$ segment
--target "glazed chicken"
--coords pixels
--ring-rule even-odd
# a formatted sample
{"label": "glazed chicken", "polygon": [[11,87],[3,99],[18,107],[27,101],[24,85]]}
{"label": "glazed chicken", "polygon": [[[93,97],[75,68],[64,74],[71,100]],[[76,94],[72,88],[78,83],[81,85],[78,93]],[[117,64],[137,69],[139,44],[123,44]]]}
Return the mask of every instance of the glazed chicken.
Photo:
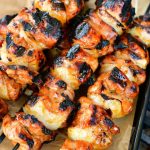
{"label": "glazed chicken", "polygon": [[106,73],[102,73],[97,80],[88,90],[88,96],[93,102],[93,103],[101,106],[105,108],[106,109],[110,109],[112,113],[112,117],[115,118],[122,117],[132,111],[133,106],[135,102],[134,101],[137,96],[139,91],[138,86],[136,83],[132,82],[116,67],[115,66],[112,70],[112,71]]}
{"label": "glazed chicken", "polygon": [[19,113],[18,115],[17,113],[15,118],[11,118],[9,114],[4,117],[2,126],[4,134],[11,140],[13,140],[13,144],[20,143],[20,148],[21,150],[25,150],[29,149],[32,150],[36,150],[40,148],[42,143],[46,141],[50,141],[54,139],[56,135],[56,133],[48,129],[32,115],[27,115],[23,113]]}
{"label": "glazed chicken", "polygon": [[14,101],[17,99],[18,99],[18,98],[21,93],[21,85],[17,83],[12,79],[8,77],[6,73],[2,71],[0,71],[0,97],[5,100],[10,100],[10,99]]}
{"label": "glazed chicken", "polygon": [[6,102],[2,99],[0,99],[0,121],[8,112],[8,106]]}
{"label": "glazed chicken", "polygon": [[[147,48],[148,45],[149,47],[149,43],[141,43],[142,39],[143,39],[142,35],[140,36],[138,37],[133,33],[129,31],[132,34],[126,34],[122,35],[119,41],[117,41],[117,45],[114,46],[115,50],[114,54],[112,55],[106,56],[102,62],[101,63],[101,68],[100,70],[101,74],[95,83],[88,90],[88,96],[91,100],[92,98],[93,103],[101,106],[106,109],[110,109],[112,113],[112,117],[115,118],[122,117],[132,111],[134,104],[134,102],[138,94],[139,90],[138,91],[138,86],[144,82],[146,78],[146,73],[145,69],[149,63],[149,54]],[[150,29],[149,23],[147,19],[147,25],[145,20],[145,16],[134,20],[138,20],[140,19],[140,23],[143,24],[145,23],[149,29]],[[148,41],[150,37],[150,33],[147,33],[147,38],[145,37],[144,41]],[[140,33],[143,34],[144,31],[140,30]],[[141,18],[144,18],[142,22]],[[131,31],[133,30],[131,27]]]}
{"label": "glazed chicken", "polygon": [[[53,131],[66,127],[68,123],[70,123],[76,111],[74,101],[74,90],[78,89],[80,85],[86,82],[92,74],[97,69],[98,65],[98,57],[108,54],[110,52],[110,48],[112,52],[115,39],[119,35],[123,32],[118,32],[115,28],[116,25],[120,20],[116,23],[116,19],[109,14],[110,18],[114,20],[114,24],[112,25],[107,21],[106,16],[102,17],[101,13],[106,11],[107,7],[100,7],[90,13],[92,14],[86,19],[76,28],[75,33],[75,37],[73,41],[73,45],[70,49],[66,50],[62,50],[61,55],[55,59],[54,64],[49,73],[47,79],[44,84],[40,88],[38,93],[34,93],[29,99],[25,105],[23,109],[25,113],[35,117],[47,128]],[[74,121],[75,128],[72,127],[73,132],[69,132],[69,137],[74,140],[81,141],[77,137],[75,133],[79,133],[80,130],[91,135],[91,137],[87,138],[94,146],[94,148],[100,147],[104,148],[109,146],[112,141],[112,135],[118,133],[119,131],[118,127],[110,120],[110,118],[104,109],[98,106],[94,105],[92,101],[86,98],[82,98],[87,100],[85,100],[85,104],[81,102],[81,112],[84,111],[83,116],[78,114],[79,126],[79,130],[76,132],[78,126],[78,122]],[[3,133],[11,140],[16,142],[10,135],[6,133],[10,133],[12,131],[8,127],[3,125],[3,130],[8,131]],[[33,11],[38,13],[39,17],[43,17],[44,21],[47,20],[48,13],[41,15],[41,9],[39,10],[37,9]],[[132,18],[133,13],[130,10],[133,7],[130,7],[129,12],[126,17],[127,19]],[[18,140],[18,142],[20,145],[20,149],[28,145],[22,145],[22,141]],[[45,6],[44,1],[37,1],[40,6]],[[90,115],[94,115],[95,121],[93,120],[88,124],[91,118]],[[38,34],[32,35],[32,31],[28,34],[32,36],[35,35],[34,40]],[[47,44],[41,40],[39,40],[43,45]],[[18,134],[14,133],[13,137],[18,137]],[[98,112],[92,112],[95,111],[91,108],[96,108]],[[126,79],[128,83],[128,89],[131,83]],[[36,17],[36,21],[40,22],[41,20]],[[85,124],[83,119],[84,115],[86,117]],[[123,28],[127,28],[129,27],[123,24]],[[80,137],[84,144],[84,139],[84,137]],[[18,31],[16,34],[13,29],[12,33],[18,35]],[[122,10],[123,5],[119,8]],[[118,6],[115,4],[115,9]],[[84,129],[87,125],[87,130]],[[88,141],[85,142],[88,146]],[[19,25],[19,31],[21,26]],[[97,31],[103,28],[103,30]],[[44,26],[43,24],[38,25]],[[97,45],[98,49],[95,48]],[[54,30],[49,30],[53,32]],[[6,120],[4,117],[4,122]],[[30,12],[27,14],[30,15]],[[95,15],[96,17],[92,16]],[[37,148],[38,150],[38,143]]]}
{"label": "glazed chicken", "polygon": [[69,114],[73,111],[75,106],[73,101],[74,97],[74,92],[72,88],[65,82],[64,81],[54,77],[54,76],[49,75],[47,82],[46,82],[40,90],[38,94],[36,95],[31,96],[24,108],[24,112],[27,114],[31,114],[35,116],[39,121],[43,122],[43,123],[48,129],[53,130],[57,130],[58,128],[62,128],[66,126],[67,124],[67,119],[69,119]]}
{"label": "glazed chicken", "polygon": [[50,15],[51,16],[52,16],[58,20],[63,24],[61,25],[64,25],[70,21],[68,20],[70,20],[78,14],[84,6],[84,1],[82,0],[41,0],[43,1],[39,0],[34,0],[33,5],[34,7],[39,9],[39,10],[48,12]]}
{"label": "glazed chicken", "polygon": [[[107,113],[104,109],[97,105],[94,105],[91,100],[85,97],[81,97],[79,100],[78,108],[79,107],[75,118],[72,124],[68,129],[68,136],[71,140],[65,142],[63,148],[62,146],[62,150],[64,149],[69,150],[75,149],[79,149],[83,150],[83,148],[85,148],[84,150],[88,149],[88,146],[91,150],[94,149],[103,149],[109,147],[112,142],[112,136],[119,133],[119,129],[112,121]],[[81,142],[81,145],[77,144]]]}

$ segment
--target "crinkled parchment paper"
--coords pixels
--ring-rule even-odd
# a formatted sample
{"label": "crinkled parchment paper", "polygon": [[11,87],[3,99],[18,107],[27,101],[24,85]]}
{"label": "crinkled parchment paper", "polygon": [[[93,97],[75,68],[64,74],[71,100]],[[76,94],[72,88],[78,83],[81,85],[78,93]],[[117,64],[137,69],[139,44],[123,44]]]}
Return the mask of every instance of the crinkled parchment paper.
{"label": "crinkled parchment paper", "polygon": [[[135,107],[133,111],[133,112],[127,116],[121,119],[115,120],[116,124],[120,127],[121,133],[118,135],[114,137],[112,146],[108,149],[111,150],[127,150],[129,145],[129,141],[130,139],[133,121],[135,112]],[[0,17],[1,17],[7,14],[12,14],[16,13],[22,8],[26,6],[29,6],[29,1],[33,1],[31,0],[0,0]],[[63,142],[66,137],[64,134],[60,133],[56,138],[56,140],[48,144],[44,144],[42,148],[42,150],[59,150]],[[144,14],[145,11],[150,1],[148,0],[133,0],[133,5],[135,6],[136,10],[136,14],[139,15]],[[23,104],[25,97],[21,97],[16,103],[9,102],[10,105],[9,110],[10,108],[10,113],[13,114],[18,111]],[[12,150],[13,146],[10,141],[6,138],[5,138],[3,142],[0,145],[0,150]],[[85,5],[88,7],[94,7],[94,4],[95,0],[91,0]]]}

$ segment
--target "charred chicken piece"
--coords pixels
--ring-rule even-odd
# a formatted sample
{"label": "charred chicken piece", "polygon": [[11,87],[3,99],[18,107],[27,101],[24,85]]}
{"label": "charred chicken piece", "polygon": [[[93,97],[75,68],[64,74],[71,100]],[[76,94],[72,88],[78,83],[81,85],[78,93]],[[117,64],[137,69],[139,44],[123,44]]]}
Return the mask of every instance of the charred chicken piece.
{"label": "charred chicken piece", "polygon": [[22,150],[28,150],[26,149],[35,150],[39,150],[41,146],[42,143],[46,141],[50,141],[54,139],[56,135],[56,133],[48,129],[32,115],[27,115],[23,113],[18,113],[15,118],[11,118],[9,114],[4,117],[2,126],[4,134],[11,140],[13,141],[13,144],[19,143],[20,144],[19,149]]}
{"label": "charred chicken piece", "polygon": [[149,62],[149,56],[147,48],[144,44],[137,40],[129,34],[126,34],[121,36],[121,39],[115,47],[116,51],[115,50],[115,55],[118,59],[119,58],[123,59],[127,61],[131,61],[136,65],[143,69],[147,69],[146,68]]}
{"label": "charred chicken piece", "polygon": [[120,26],[126,29],[127,27],[128,29],[128,25],[131,24],[131,23],[133,19],[133,15],[134,17],[135,11],[133,7],[132,9],[131,0],[116,0],[118,1],[110,0],[96,0],[96,4],[97,8],[99,8],[103,10],[114,18],[119,22],[121,23],[117,25]]}
{"label": "charred chicken piece", "polygon": [[4,116],[8,113],[8,106],[6,102],[2,99],[0,99],[0,122]]}
{"label": "charred chicken piece", "polygon": [[[75,31],[75,34],[74,43],[79,44],[83,48],[91,50],[92,49],[98,50],[99,54],[99,57],[110,53],[113,52],[113,45],[118,35],[121,35],[124,31],[124,30],[128,28],[129,25],[132,21],[133,13],[133,9],[130,2],[129,1],[127,2],[122,0],[116,1],[106,0],[95,10],[90,13],[88,18],[86,18],[83,22],[78,25]],[[124,7],[128,8],[128,12],[126,14]]]}
{"label": "charred chicken piece", "polygon": [[69,22],[69,20],[76,16],[83,8],[84,6],[84,1],[82,0],[42,0],[44,1],[38,0],[34,0],[33,6],[36,8],[40,9],[39,10],[48,12],[50,15],[51,16],[52,16],[57,19],[63,24],[61,25],[64,25]]}
{"label": "charred chicken piece", "polygon": [[119,133],[119,128],[113,123],[108,115],[104,109],[98,106],[93,104],[91,100],[85,97],[81,97],[79,100],[79,104],[80,104],[78,109],[79,109],[74,120],[72,124],[68,129],[68,138],[76,142],[81,141],[87,145],[85,146],[89,145],[91,149],[91,144],[93,148],[94,149],[103,149],[109,147],[112,142],[112,136]]}
{"label": "charred chicken piece", "polygon": [[101,67],[100,72],[102,73],[106,73],[112,71],[114,67],[116,67],[124,73],[130,81],[134,81],[135,82],[139,85],[143,83],[144,83],[144,82],[146,78],[146,74],[145,70],[141,68],[136,65],[130,60],[128,60],[120,59],[112,55],[108,56],[101,62]]}
{"label": "charred chicken piece", "polygon": [[9,77],[13,78],[16,82],[17,83],[21,84],[23,89],[25,87],[26,87],[27,84],[31,85],[32,83],[33,85],[33,80],[34,78],[37,74],[37,72],[33,72],[29,70],[28,69],[27,67],[19,65],[9,65],[4,69],[6,69],[5,71]]}
{"label": "charred chicken piece", "polygon": [[36,8],[30,9],[24,8],[24,9],[20,11],[16,17],[12,20],[8,26],[8,28],[9,32],[13,34],[15,37],[20,36],[18,37],[23,37],[28,44],[32,45],[32,46],[40,49],[51,48],[54,46],[60,37],[61,35],[61,23],[56,19],[52,17],[46,12],[41,11],[38,9],[34,9]]}
{"label": "charred chicken piece", "polygon": [[31,114],[33,115],[45,125],[48,129],[53,130],[57,130],[58,128],[62,128],[66,126],[67,125],[67,121],[69,118],[71,113],[73,113],[75,106],[73,101],[74,97],[74,92],[72,88],[65,82],[63,80],[50,75],[49,75],[48,79],[41,89],[40,90],[39,94],[31,96],[31,97],[26,105],[25,104],[24,110],[27,114]]}
{"label": "charred chicken piece", "polygon": [[113,119],[114,118],[119,118],[124,116],[131,112],[133,108],[134,104],[134,102],[139,92],[139,88],[137,84],[133,82],[130,81],[123,72],[116,67],[114,67],[111,71],[100,75],[96,82],[88,89],[88,97],[93,100],[92,101],[94,104],[99,105],[104,108],[107,109],[111,110]]}
{"label": "charred chicken piece", "polygon": [[34,48],[27,42],[21,37],[16,37],[12,35],[14,34],[8,33],[6,36],[6,42],[4,42],[0,52],[1,58],[1,62],[2,62],[8,65],[20,65],[28,67],[28,69],[29,69],[36,72],[37,71],[44,65],[45,61],[45,57],[43,53],[40,49]]}
{"label": "charred chicken piece", "polygon": [[22,88],[20,84],[17,83],[12,79],[7,76],[7,74],[2,71],[0,71],[0,96],[2,99],[9,100],[13,100],[13,101],[17,100],[21,93],[19,92],[21,92],[21,88]]}
{"label": "charred chicken piece", "polygon": [[57,77],[61,78],[63,80],[70,86],[74,89],[78,89],[80,85],[86,81],[96,69],[98,65],[98,58],[89,52],[81,48],[79,44],[76,44],[67,51],[64,50],[61,56],[57,57],[54,63],[54,69],[52,69],[52,74]]}
{"label": "charred chicken piece", "polygon": [[132,28],[128,30],[128,34],[129,33],[135,38],[141,42],[148,47],[150,47],[150,16],[148,15],[143,15],[145,16],[140,16],[135,19],[134,18],[134,23]]}
{"label": "charred chicken piece", "polygon": [[93,145],[91,143],[83,141],[77,140],[74,141],[74,140],[67,139],[67,141],[66,139],[63,145],[60,149],[61,150],[93,150]]}

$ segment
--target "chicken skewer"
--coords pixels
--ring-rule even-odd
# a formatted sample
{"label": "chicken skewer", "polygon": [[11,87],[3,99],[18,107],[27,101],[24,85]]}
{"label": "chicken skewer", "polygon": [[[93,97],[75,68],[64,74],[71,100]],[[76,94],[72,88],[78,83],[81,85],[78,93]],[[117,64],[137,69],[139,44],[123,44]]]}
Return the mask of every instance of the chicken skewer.
{"label": "chicken skewer", "polygon": [[[68,50],[63,50],[62,55],[57,58],[54,63],[54,67],[51,70],[50,75],[48,75],[47,80],[44,85],[40,88],[39,93],[34,94],[29,100],[23,109],[26,114],[32,115],[45,125],[49,129],[54,131],[60,128],[65,128],[70,118],[74,113],[74,108],[75,108],[73,100],[74,100],[74,90],[79,88],[79,86],[87,80],[96,69],[98,65],[99,50],[93,49],[89,50],[82,47],[85,45],[79,45],[78,43],[74,43],[73,47]],[[80,28],[84,30],[79,30],[81,23],[77,28],[76,32],[78,35],[82,35],[82,38],[86,38],[87,36],[91,36],[91,40],[92,39],[96,38],[100,43],[101,39],[102,33],[98,33],[98,35],[92,34],[97,32],[95,30],[91,25],[92,35],[90,30],[85,30],[85,28]],[[115,39],[119,33],[115,29],[103,21],[103,24],[111,29],[112,33],[117,33],[111,35],[109,31],[109,35]],[[4,132],[9,139],[10,135],[7,134],[11,128],[6,127],[3,123]],[[93,13],[98,13],[100,9],[96,9]],[[101,20],[102,15],[101,18],[99,14],[97,19]],[[101,56],[108,53],[103,51],[104,54],[99,55]],[[116,3],[114,7],[118,6],[116,1]],[[132,13],[126,17],[132,16]],[[11,121],[9,125],[11,126]],[[123,5],[122,6],[120,9],[122,9]],[[15,142],[19,141],[14,140]],[[18,133],[16,136],[18,137]],[[21,150],[22,146],[20,146]],[[19,144],[21,145],[20,141]],[[127,26],[124,27],[127,28]],[[86,31],[86,33],[83,32]],[[89,19],[90,21],[90,16]],[[4,120],[5,122],[5,117]]]}
{"label": "chicken skewer", "polygon": [[[148,16],[141,16],[133,21],[136,22],[136,26],[133,26],[128,32],[132,34],[126,34],[122,35],[116,46],[114,46],[116,50],[113,55],[109,55],[105,57],[101,63],[100,75],[96,81],[93,85],[89,87],[87,95],[89,98],[81,97],[79,101],[81,105],[76,115],[75,119],[71,125],[68,129],[68,135],[69,139],[67,139],[61,149],[62,150],[85,149],[104,149],[112,142],[110,137],[108,135],[109,132],[104,135],[104,141],[101,141],[96,135],[96,133],[100,135],[103,130],[94,129],[98,132],[93,132],[91,131],[98,121],[93,117],[97,117],[91,110],[87,102],[88,102],[96,107],[101,107],[105,109],[110,111],[113,118],[123,117],[132,111],[134,104],[135,99],[137,96],[139,91],[138,86],[144,82],[146,77],[146,73],[145,70],[149,62],[149,56],[148,52],[147,47],[149,47],[150,41],[149,43],[150,35],[147,29],[150,29]],[[108,121],[108,125],[110,125],[114,130],[112,121]],[[147,36],[144,37],[142,35],[144,31]],[[114,131],[118,132],[117,127]],[[83,107],[89,107],[86,109]],[[100,143],[105,142],[102,144]]]}
{"label": "chicken skewer", "polygon": [[[137,36],[138,30],[140,29],[135,26],[128,32],[132,35],[128,34],[122,35],[121,39],[116,46],[116,50],[113,55],[108,56],[102,61],[101,66],[101,71],[102,75],[98,78],[94,85],[89,88],[88,93],[88,97],[92,99],[94,103],[112,111],[112,117],[116,118],[121,117],[127,114],[132,111],[134,104],[134,102],[138,94],[138,85],[142,84],[145,80],[146,78],[146,74],[145,70],[147,66],[149,63],[149,54],[147,48],[149,46],[149,42],[146,42],[149,40],[150,36],[147,29],[149,28],[150,30],[149,20],[144,18],[148,18],[148,16],[143,16],[145,17],[140,17],[134,20],[136,21],[139,20],[138,24],[139,28],[140,26],[141,36]],[[148,35],[144,37],[145,43],[140,43],[144,41],[142,35],[144,31]],[[107,75],[110,71],[112,76],[108,77],[107,76]],[[140,25],[145,23],[145,28],[143,25],[141,30]],[[131,85],[129,90],[128,88],[128,84],[130,83]],[[140,40],[138,40],[134,39],[136,38]],[[136,30],[133,32],[131,31]],[[115,79],[117,80],[112,80]]]}
{"label": "chicken skewer", "polygon": [[[27,84],[31,85],[35,76],[36,76],[45,63],[45,58],[44,54],[42,50],[53,47],[58,41],[62,35],[61,29],[63,24],[62,23],[62,18],[57,19],[57,13],[59,16],[65,13],[71,12],[70,13],[71,16],[66,20],[66,22],[80,12],[84,4],[82,0],[78,3],[75,1],[67,1],[70,3],[66,4],[67,3],[59,1],[54,2],[54,1],[45,0],[44,3],[48,3],[48,5],[52,5],[52,8],[50,7],[47,8],[47,12],[43,10],[45,6],[39,1],[35,1],[35,5],[30,9],[25,8],[19,12],[17,16],[7,17],[1,20],[0,33],[4,39],[0,54],[1,58],[1,66],[6,69],[2,69],[9,77],[14,79],[18,84],[21,84],[22,88],[26,87]],[[67,8],[63,10],[63,12],[56,8],[60,8],[63,4]],[[70,10],[68,10],[74,8],[74,11]],[[53,9],[53,13],[49,13]],[[40,8],[37,8],[39,4]],[[80,5],[80,7],[76,6]]]}

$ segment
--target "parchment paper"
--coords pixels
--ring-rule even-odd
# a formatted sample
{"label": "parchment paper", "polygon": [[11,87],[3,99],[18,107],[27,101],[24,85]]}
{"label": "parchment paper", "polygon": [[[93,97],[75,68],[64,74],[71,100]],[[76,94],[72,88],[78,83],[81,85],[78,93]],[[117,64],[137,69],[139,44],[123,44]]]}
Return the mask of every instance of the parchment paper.
{"label": "parchment paper", "polygon": [[[131,134],[132,127],[135,111],[135,107],[134,109],[132,112],[132,113],[125,117],[124,118],[115,120],[115,123],[120,127],[121,133],[114,137],[112,146],[108,149],[111,150],[128,150],[129,142]],[[29,6],[32,0],[0,0],[0,17],[1,17],[7,14],[12,14],[17,13],[20,9],[24,7]],[[42,148],[42,150],[59,150],[66,136],[65,134],[60,132],[60,133],[56,138],[56,140],[48,144],[44,144]],[[148,5],[150,2],[150,0],[133,0],[133,5],[135,6],[137,15],[141,15],[144,14],[145,10],[147,9]],[[9,102],[10,107],[9,108],[11,114],[14,114],[14,112],[17,112],[23,104],[25,100],[25,97],[21,97],[18,101],[17,103],[12,103]],[[12,150],[13,146],[10,141],[6,138],[5,138],[3,142],[0,145],[0,150]],[[91,0],[85,5],[88,7],[94,7],[94,4],[95,0]]]}

